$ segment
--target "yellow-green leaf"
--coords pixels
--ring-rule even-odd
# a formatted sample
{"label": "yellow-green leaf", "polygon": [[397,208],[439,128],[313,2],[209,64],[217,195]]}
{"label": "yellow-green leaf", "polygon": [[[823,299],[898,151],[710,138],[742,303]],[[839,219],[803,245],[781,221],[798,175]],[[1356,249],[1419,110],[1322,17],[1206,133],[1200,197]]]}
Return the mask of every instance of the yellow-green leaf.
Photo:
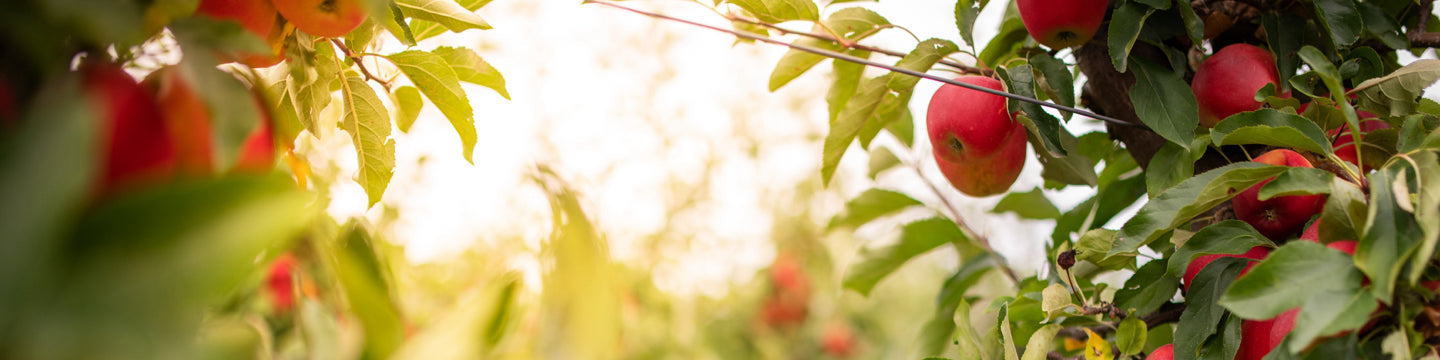
{"label": "yellow-green leaf", "polygon": [[368,207],[379,202],[392,176],[395,163],[394,141],[390,139],[391,123],[387,111],[373,89],[361,77],[350,75],[342,85],[342,128],[351,136],[357,155],[359,173],[356,179],[368,195]]}
{"label": "yellow-green leaf", "polygon": [[440,109],[453,126],[462,141],[462,154],[466,160],[473,164],[473,151],[478,139],[473,119],[473,111],[466,95],[459,83],[458,77],[447,61],[440,56],[432,53],[412,50],[390,55],[388,57],[434,105]]}

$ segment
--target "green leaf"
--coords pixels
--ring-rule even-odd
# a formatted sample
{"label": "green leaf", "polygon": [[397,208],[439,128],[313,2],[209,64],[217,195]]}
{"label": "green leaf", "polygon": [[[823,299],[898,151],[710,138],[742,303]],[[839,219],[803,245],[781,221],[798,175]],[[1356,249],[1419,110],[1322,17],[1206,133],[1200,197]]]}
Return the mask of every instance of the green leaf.
{"label": "green leaf", "polygon": [[896,155],[890,150],[884,147],[877,147],[870,152],[869,170],[866,175],[873,180],[879,173],[899,165],[900,161]]}
{"label": "green leaf", "polygon": [[1324,242],[1345,239],[1357,239],[1360,227],[1364,220],[1368,209],[1366,195],[1354,184],[1337,177],[1332,180],[1330,195],[1328,195],[1321,215],[1320,240]]}
{"label": "green leaf", "polygon": [[1306,26],[1306,19],[1297,15],[1289,13],[1280,13],[1266,12],[1262,14],[1261,23],[1266,35],[1266,39],[1270,49],[1276,56],[1276,61],[1279,72],[1278,83],[1282,90],[1289,88],[1290,79],[1296,72],[1300,63],[1295,53],[1303,43],[1304,32],[1298,31],[1287,31],[1283,29],[1298,29]]}
{"label": "green leaf", "polygon": [[393,115],[396,120],[396,125],[400,131],[407,132],[416,120],[424,104],[418,89],[412,86],[401,86],[396,88],[391,94],[392,103],[395,104],[395,114]]}
{"label": "green leaf", "polygon": [[1182,18],[1188,36],[1194,44],[1202,43],[1202,39],[1204,30],[1204,23],[1193,9],[1192,5],[1189,1],[1183,0],[1175,0],[1176,6]]}
{"label": "green leaf", "polygon": [[451,0],[394,0],[404,13],[414,19],[433,22],[443,26],[450,31],[458,33],[470,29],[487,30],[493,28],[485,20],[471,10]]}
{"label": "green leaf", "polygon": [[[435,22],[418,19],[412,19],[409,25],[413,35],[413,40],[424,40],[444,33],[450,31],[444,26]],[[473,13],[493,0],[456,0],[455,2],[468,11]]]}
{"label": "green leaf", "polygon": [[[919,43],[914,50],[905,56],[897,63],[895,67],[922,72],[926,72],[935,64],[946,56],[960,50],[954,43],[947,40],[932,38]],[[890,89],[899,93],[905,93],[913,90],[920,78],[907,75],[896,75],[891,77],[887,85]]]}
{"label": "green leaf", "polygon": [[1358,93],[1359,104],[1362,108],[1383,116],[1398,116],[1413,113],[1418,106],[1417,99],[1423,94],[1424,90],[1440,78],[1440,60],[1430,59],[1419,59],[1383,77],[1367,80],[1356,86],[1352,93]]}
{"label": "green leaf", "polygon": [[1314,0],[1314,11],[1329,36],[1332,48],[1347,47],[1358,39],[1365,26],[1356,5],[1356,0]]}
{"label": "green leaf", "polygon": [[1148,328],[1144,321],[1140,320],[1140,316],[1131,316],[1120,322],[1116,334],[1116,343],[1122,354],[1127,356],[1137,354],[1143,351],[1146,343],[1147,332]]}
{"label": "green leaf", "polygon": [[1326,154],[1332,153],[1333,149],[1324,131],[1307,118],[1271,109],[1262,109],[1254,111],[1239,113],[1223,120],[1212,129],[1212,139],[1216,145],[1259,144],[1290,148],[1297,150]]}
{"label": "green leaf", "polygon": [[[1414,169],[1417,195],[1414,217],[1422,233],[1422,242],[1411,264],[1410,282],[1417,282],[1426,268],[1425,264],[1432,258],[1440,241],[1440,166],[1435,166],[1440,160],[1436,153],[1432,151],[1414,153],[1411,157],[1419,164],[1428,164],[1432,166],[1420,166]],[[1397,194],[1397,196],[1410,196],[1407,194]]]}
{"label": "green leaf", "polygon": [[1275,176],[1284,171],[1285,167],[1267,165],[1249,162],[1242,162],[1227,165],[1195,176],[1161,193],[1140,209],[1138,213],[1121,228],[1116,247],[1110,251],[1110,255],[1132,251],[1159,238],[1163,234],[1187,222],[1192,218],[1229,199],[1240,192],[1260,182]]}
{"label": "green leaf", "polygon": [[[824,60],[824,56],[794,49],[790,49],[783,55],[770,75],[768,87],[769,91],[773,92],[779,89]],[[796,45],[812,47],[832,51],[840,51],[844,49],[837,43],[807,37],[798,39],[793,43]],[[821,29],[817,26],[815,30]]]}
{"label": "green leaf", "polygon": [[621,297],[617,266],[610,260],[607,241],[580,206],[579,195],[560,179],[558,175],[547,167],[540,167],[531,178],[547,194],[551,207],[553,228],[540,252],[547,255],[541,260],[546,266],[542,279],[539,316],[555,326],[539,330],[534,341],[566,345],[541,349],[541,358],[618,358],[621,328],[620,317]]}
{"label": "green leaf", "polygon": [[356,151],[359,171],[356,180],[366,192],[368,196],[368,206],[372,206],[380,201],[392,176],[395,165],[394,139],[389,139],[391,128],[388,112],[368,83],[357,75],[346,76],[342,93],[342,127],[351,137]]}
{"label": "green leaf", "polygon": [[1135,107],[1137,115],[1144,124],[1157,134],[1169,141],[1188,150],[1194,137],[1194,128],[1199,125],[1198,108],[1194,95],[1180,73],[1166,69],[1145,59],[1136,58],[1134,70],[1136,82],[1129,95]]}
{"label": "green leaf", "polygon": [[[833,59],[832,64],[833,72],[835,79],[832,83],[826,97],[828,108],[829,120],[833,122],[838,117],[849,101],[855,95],[866,65],[837,59]],[[847,54],[864,59],[869,59],[870,51],[858,50],[851,50]]]}
{"label": "green leaf", "polygon": [[1134,252],[1118,254],[1110,257],[1106,256],[1112,247],[1116,231],[1102,228],[1096,228],[1088,231],[1080,237],[1075,246],[1077,260],[1088,261],[1103,269],[1110,270],[1117,270],[1135,267],[1135,256],[1139,254]]}
{"label": "green leaf", "polygon": [[[403,10],[398,4],[393,1],[386,1],[387,6],[382,12],[373,13],[368,21],[377,22],[401,42],[404,46],[415,46],[417,42],[414,31],[410,23],[406,22],[406,16]],[[372,33],[368,36],[373,40],[375,28],[372,26]]]}
{"label": "green leaf", "polygon": [[1314,242],[1302,241],[1293,241],[1277,249],[1244,276],[1236,280],[1219,300],[1219,304],[1240,316],[1249,319],[1267,319],[1272,318],[1287,310],[1304,305],[1307,299],[1326,290],[1353,291],[1359,288],[1361,277],[1347,254]]}
{"label": "green leaf", "polygon": [[1064,285],[1056,283],[1045,288],[1042,292],[1041,310],[1045,315],[1046,323],[1060,317],[1078,315],[1081,313],[1079,308],[1073,302],[1070,291]]}
{"label": "green leaf", "polygon": [[1162,258],[1148,262],[1138,268],[1134,274],[1126,281],[1123,287],[1117,290],[1114,296],[1114,303],[1124,309],[1135,309],[1132,313],[1141,314],[1148,314],[1156,311],[1173,297],[1179,288],[1179,277],[1165,275],[1167,259]]}
{"label": "green leaf", "polygon": [[856,95],[852,97],[836,120],[831,122],[831,128],[824,141],[821,173],[823,184],[828,184],[845,152],[864,127],[875,115],[881,101],[889,91],[887,84],[894,73],[864,80],[861,85]]}
{"label": "green leaf", "polygon": [[978,3],[973,0],[957,0],[955,5],[954,14],[957,29],[966,45],[973,48],[977,45],[973,38],[974,25],[979,16],[983,2]]}
{"label": "green leaf", "polygon": [[878,13],[863,7],[849,7],[837,11],[826,18],[824,22],[830,29],[846,39],[857,40],[865,38],[890,25],[889,21]]}
{"label": "green leaf", "polygon": [[1352,291],[1325,291],[1310,297],[1296,317],[1294,326],[1287,341],[1290,353],[1299,353],[1320,337],[1334,335],[1342,331],[1355,330],[1366,324],[1371,314],[1379,304],[1369,292],[1357,288]]}
{"label": "green leaf", "polygon": [[1191,261],[1198,256],[1214,254],[1242,254],[1257,246],[1273,246],[1273,243],[1245,222],[1237,220],[1226,220],[1206,227],[1197,232],[1170,256],[1166,270],[1165,275],[1169,277],[1179,278],[1184,275]]}
{"label": "green leaf", "polygon": [[[968,319],[970,306],[964,299],[965,292],[980,280],[985,273],[994,268],[994,263],[987,253],[983,253],[964,261],[962,267],[944,283],[936,299],[936,310],[932,317],[926,324],[921,334],[921,353],[928,355],[944,354],[946,346],[951,343],[951,333],[955,334],[955,342],[959,345],[962,358],[969,359],[978,359],[982,357],[978,345],[979,341],[976,337]],[[961,318],[958,325],[955,318],[958,314]]]}
{"label": "green leaf", "polygon": [[[849,41],[859,41],[872,35],[889,24],[888,20],[870,10],[858,7],[844,8],[831,15],[825,22],[827,26],[839,33]],[[774,92],[824,60],[824,56],[790,48],[782,57],[771,74],[768,86],[769,91]],[[814,47],[837,52],[847,50],[838,43],[810,38],[802,38],[795,41],[796,45]],[[850,54],[868,59],[868,51],[858,50],[850,50]],[[863,73],[863,64],[846,65],[858,69]],[[817,26],[812,28],[811,32],[824,32],[824,28]],[[838,71],[840,63],[851,64],[838,59],[834,60]],[[780,0],[764,0],[768,1],[782,1]],[[851,76],[843,74],[839,76]]]}
{"label": "green leaf", "polygon": [[1207,341],[1202,349],[1201,358],[1203,359],[1224,360],[1235,359],[1242,341],[1243,332],[1242,326],[1245,320],[1237,316],[1231,314],[1226,316],[1223,324],[1218,334]]}
{"label": "green leaf", "polygon": [[1149,196],[1153,197],[1186,179],[1194,175],[1194,162],[1190,151],[1172,142],[1165,142],[1152,158],[1149,167],[1145,169],[1145,177],[1146,189]]}
{"label": "green leaf", "polygon": [[818,21],[819,9],[814,2],[809,0],[729,0],[730,3],[737,5],[754,15],[758,20],[768,23],[778,23],[795,20],[801,20]]}
{"label": "green leaf", "polygon": [[1056,219],[1060,217],[1060,212],[1038,187],[1026,192],[1009,192],[989,212],[998,214],[1012,212],[1023,219]]}
{"label": "green leaf", "polygon": [[1388,47],[1396,49],[1406,49],[1411,48],[1409,38],[1401,30],[1401,26],[1394,17],[1386,13],[1384,9],[1374,3],[1368,2],[1356,2],[1357,8],[1361,16],[1365,34],[1379,40]]}
{"label": "green leaf", "polygon": [[1024,43],[1029,36],[1020,17],[1005,19],[1002,23],[999,31],[981,51],[978,57],[979,65],[993,67],[999,64],[1004,60],[1014,56],[1016,52]]}
{"label": "green leaf", "polygon": [[[1319,77],[1326,87],[1331,95],[1331,99],[1337,103],[1348,104],[1348,100],[1343,97],[1344,91],[1341,85],[1339,72],[1326,56],[1313,46],[1305,45],[1297,53],[1300,59],[1310,66],[1312,70],[1306,74],[1313,74]],[[1292,78],[1292,86],[1295,80],[1299,78]],[[1334,1],[1350,1],[1348,0],[1331,0]]]}
{"label": "green leaf", "polygon": [[1129,55],[1140,34],[1146,19],[1154,13],[1155,9],[1137,2],[1127,2],[1113,11],[1109,22],[1108,35],[1109,53],[1116,70],[1122,73],[1127,72]]}
{"label": "green leaf", "polygon": [[1276,177],[1274,181],[1268,183],[1259,190],[1257,199],[1266,200],[1279,196],[1328,194],[1331,190],[1331,184],[1335,176],[1328,171],[1315,168],[1291,167],[1283,173]]}
{"label": "green leaf", "polygon": [[1365,226],[1355,254],[1355,264],[1372,282],[1371,291],[1376,298],[1388,303],[1392,296],[1401,267],[1409,262],[1410,258],[1421,244],[1422,233],[1411,214],[1402,210],[1396,202],[1396,195],[1390,185],[1397,174],[1403,174],[1405,169],[1393,166],[1372,173],[1369,178],[1370,189],[1369,208],[1364,222]]}
{"label": "green leaf", "polygon": [[1121,211],[1144,196],[1146,192],[1144,178],[1137,176],[1132,176],[1107,183],[1103,182],[1097,189],[1097,194],[1082,202],[1066,212],[1057,220],[1055,229],[1052,235],[1052,240],[1058,243],[1070,241],[1069,235],[1077,232],[1082,233],[1092,228],[1103,225],[1108,222]]}
{"label": "green leaf", "polygon": [[473,49],[442,46],[435,49],[432,53],[444,59],[450,66],[459,80],[483,86],[492,89],[507,100],[511,99],[506,88],[506,84],[502,74],[477,54]]}
{"label": "green leaf", "polygon": [[394,54],[387,56],[435,106],[436,105],[451,123],[462,143],[461,153],[467,161],[473,164],[473,152],[478,140],[473,117],[474,113],[470,105],[467,95],[461,87],[456,73],[445,59],[432,53],[412,50]]}
{"label": "green leaf", "polygon": [[[1007,109],[1021,109],[1025,115],[1021,121],[1026,123],[1027,128],[1033,127],[1041,146],[1036,148],[1038,153],[1041,148],[1052,154],[1052,157],[1065,157],[1069,152],[1065,145],[1061,143],[1063,128],[1060,121],[1045,111],[1041,106],[1031,103],[1008,99],[1007,104]],[[1036,97],[1034,73],[1030,65],[1019,65],[1006,72],[1003,68],[997,70],[1010,93],[1031,98]],[[1070,147],[1074,147],[1073,135],[1071,135]],[[1088,164],[1084,166],[1093,173],[1093,168]]]}
{"label": "green leaf", "polygon": [[1042,327],[1032,335],[1026,345],[1024,354],[1021,360],[1045,360],[1053,345],[1055,336],[1062,327],[1057,324],[1050,324]]}
{"label": "green leaf", "polygon": [[880,249],[867,249],[860,252],[858,262],[850,266],[846,271],[842,284],[844,288],[853,290],[867,296],[876,284],[909,260],[949,242],[968,241],[968,237],[950,220],[942,218],[933,218],[915,222],[905,225],[898,242]]}
{"label": "green leaf", "polygon": [[[1065,63],[1046,53],[1038,52],[1029,57],[1029,64],[1042,75],[1045,81],[1036,83],[1042,84],[1041,88],[1058,104],[1073,107],[1075,103],[1074,82],[1073,77]],[[1067,112],[1062,112],[1062,116],[1067,120],[1074,114]]]}
{"label": "green leaf", "polygon": [[344,292],[352,314],[358,318],[364,330],[365,338],[364,350],[366,358],[388,358],[405,339],[405,326],[392,287],[387,263],[374,249],[374,241],[363,227],[351,225],[342,234],[337,248],[333,250],[332,268]]}
{"label": "green leaf", "polygon": [[1194,283],[1186,294],[1186,307],[1176,327],[1174,350],[1175,360],[1187,360],[1196,359],[1205,340],[1215,333],[1217,327],[1224,318],[1225,309],[1216,302],[1239,274],[1249,261],[1248,259],[1224,257],[1214,261],[1199,272],[1194,279]]}
{"label": "green leaf", "polygon": [[922,203],[905,194],[893,191],[880,189],[870,189],[846,203],[846,209],[844,213],[833,218],[826,227],[831,230],[842,227],[858,227],[881,217],[893,214],[908,207],[922,205]]}

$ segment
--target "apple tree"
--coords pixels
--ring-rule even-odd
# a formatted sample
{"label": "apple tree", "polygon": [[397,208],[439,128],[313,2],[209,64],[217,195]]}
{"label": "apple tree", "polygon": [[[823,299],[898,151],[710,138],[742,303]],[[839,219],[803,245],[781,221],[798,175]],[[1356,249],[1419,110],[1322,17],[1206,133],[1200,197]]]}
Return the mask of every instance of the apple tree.
{"label": "apple tree", "polygon": [[[898,243],[864,250],[845,270],[844,287],[863,294],[915,257],[949,245],[958,258],[953,277],[940,284],[931,319],[923,324],[922,356],[967,359],[1149,359],[1435,358],[1440,344],[1440,267],[1436,261],[1440,220],[1440,104],[1420,96],[1440,75],[1440,60],[1414,60],[1440,45],[1431,1],[1383,0],[1170,1],[1164,0],[956,1],[952,9],[956,22],[955,37],[917,40],[913,49],[888,49],[867,45],[866,37],[903,27],[859,1],[719,0],[698,2],[734,26],[724,30],[744,41],[790,47],[774,68],[768,85],[772,92],[808,72],[829,71],[829,131],[824,140],[820,178],[829,184],[843,156],[869,156],[870,174],[937,166],[949,184],[932,180],[929,195],[874,188],[852,199],[832,223],[848,229],[913,208],[931,209],[934,217],[902,225]],[[994,213],[1014,212],[1023,218],[1055,221],[1045,267],[1036,276],[1020,277],[991,245],[995,240],[973,230],[947,199],[1002,194]],[[1007,145],[1012,134],[1039,160],[1045,189],[1086,188],[1092,196],[1070,209],[1059,210],[1041,189],[1010,189],[1021,166]],[[998,32],[987,44],[976,43],[973,34],[981,9],[1004,7]],[[647,11],[635,3],[587,1],[588,6],[617,8],[661,19],[689,21]],[[918,81],[944,82],[929,104],[911,104]],[[1004,278],[1010,293],[981,293],[971,287],[986,277]],[[1099,120],[1105,130],[1076,134],[1069,124]],[[904,149],[876,145],[878,137],[894,137]],[[1096,280],[1108,274],[1120,274],[1120,284]],[[917,121],[911,109],[925,109],[925,119]],[[1124,224],[1115,230],[1101,227],[1112,220]],[[1121,211],[1143,201],[1133,216]],[[867,66],[884,70],[867,77]]]}

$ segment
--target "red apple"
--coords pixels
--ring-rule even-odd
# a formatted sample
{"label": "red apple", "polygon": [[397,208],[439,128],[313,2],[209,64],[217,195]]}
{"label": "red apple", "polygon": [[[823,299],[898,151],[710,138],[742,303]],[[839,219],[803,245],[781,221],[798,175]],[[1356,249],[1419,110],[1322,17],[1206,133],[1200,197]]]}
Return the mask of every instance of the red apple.
{"label": "red apple", "polygon": [[1026,29],[1037,42],[1054,49],[1065,48],[1084,44],[1092,38],[1102,24],[1109,4],[1109,0],[1072,0],[1062,1],[1040,0],[1018,0],[1016,4]]}
{"label": "red apple", "polygon": [[[941,171],[954,188],[969,196],[981,197],[1004,193],[1014,183],[1024,164],[1026,129],[1007,112],[1005,98],[953,85],[945,84],[935,93],[929,104],[927,114],[927,127],[932,146],[932,153]],[[964,76],[955,80],[1003,91],[1000,82],[992,78],[977,76]]]}
{"label": "red apple", "polygon": [[300,30],[315,36],[328,37],[342,37],[360,25],[367,18],[367,12],[360,0],[273,0],[274,6],[282,16]]}
{"label": "red apple", "polygon": [[1300,239],[1303,240],[1315,242],[1319,243],[1319,237],[1318,232],[1321,219],[1317,218],[1314,222],[1302,232]]}
{"label": "red apple", "polygon": [[[1199,256],[1192,260],[1187,266],[1183,280],[1186,292],[1188,292],[1195,276],[1202,270],[1211,263],[1216,260],[1223,257],[1234,257],[1258,260],[1264,259],[1270,251],[1268,247],[1256,246],[1246,252],[1241,254],[1212,254]],[[1242,272],[1242,274],[1247,272],[1256,262],[1251,262]]]}
{"label": "red apple", "polygon": [[289,253],[285,253],[276,258],[270,265],[266,281],[266,285],[270,299],[278,312],[288,312],[294,305],[296,298],[294,282],[297,263],[296,257]]}
{"label": "red apple", "polygon": [[257,95],[255,102],[260,117],[258,125],[247,137],[242,146],[235,168],[237,172],[256,173],[267,173],[273,170],[277,156],[276,149],[270,122],[270,117],[263,103]]}
{"label": "red apple", "polygon": [[1262,104],[1254,99],[1256,92],[1268,84],[1275,84],[1278,91],[1278,72],[1274,58],[1267,50],[1249,44],[1234,44],[1220,50],[1210,57],[1198,68],[1191,84],[1199,109],[1200,124],[1205,127],[1212,127],[1225,118],[1240,112],[1258,110]]}
{"label": "red apple", "polygon": [[1167,344],[1157,348],[1146,357],[1146,360],[1174,360],[1174,355],[1173,344]]}
{"label": "red apple", "polygon": [[167,128],[155,98],[118,64],[100,63],[89,63],[81,68],[86,93],[100,118],[98,172],[97,189],[102,194],[109,194],[121,189],[153,183],[169,178],[176,164],[176,154],[174,141]]}
{"label": "red apple", "polygon": [[853,332],[848,325],[841,323],[832,323],[825,328],[821,336],[821,345],[823,352],[834,358],[847,358],[853,355],[855,351],[857,340]]}
{"label": "red apple", "polygon": [[[1306,195],[1278,196],[1262,201],[1258,199],[1258,193],[1261,187],[1273,180],[1273,178],[1261,182],[1242,192],[1233,198],[1232,207],[1237,218],[1249,224],[1266,237],[1278,242],[1301,229],[1309,219],[1322,210],[1325,197],[1321,195]],[[1286,149],[1280,149],[1268,152],[1254,159],[1255,162],[1267,164],[1294,167],[1312,167],[1308,160],[1296,152]]]}
{"label": "red apple", "polygon": [[213,172],[213,149],[209,110],[203,100],[191,87],[177,68],[169,67],[155,71],[142,83],[155,94],[176,149],[177,170],[182,175],[194,177],[210,176]]}
{"label": "red apple", "polygon": [[[1348,132],[1348,126],[1342,126],[1330,131],[1330,135],[1336,137],[1333,145],[1335,155],[1342,160],[1354,164],[1358,164],[1358,159],[1359,153],[1354,143],[1354,137]],[[1360,122],[1361,137],[1363,142],[1364,135],[1372,130],[1390,128],[1389,124],[1380,120],[1368,120]],[[1365,163],[1362,172],[1368,172],[1374,169],[1373,164],[1369,163]]]}
{"label": "red apple", "polygon": [[[219,19],[237,21],[244,29],[269,43],[278,40],[275,30],[277,15],[276,9],[270,0],[202,0],[197,9],[197,14]],[[240,62],[254,68],[260,68],[272,66],[279,63],[283,58],[276,50],[268,54],[241,54]]]}
{"label": "red apple", "polygon": [[1354,240],[1339,240],[1325,245],[1328,247],[1334,249],[1339,250],[1349,255],[1354,256],[1358,242]]}

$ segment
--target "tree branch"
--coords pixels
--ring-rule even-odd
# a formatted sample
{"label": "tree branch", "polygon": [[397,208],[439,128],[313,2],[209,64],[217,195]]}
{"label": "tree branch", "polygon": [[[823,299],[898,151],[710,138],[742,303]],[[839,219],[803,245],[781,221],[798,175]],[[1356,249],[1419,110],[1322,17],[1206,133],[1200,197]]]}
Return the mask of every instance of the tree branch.
{"label": "tree branch", "polygon": [[391,89],[390,81],[381,78],[372,74],[369,70],[363,63],[360,56],[354,54],[341,40],[334,38],[330,38],[331,43],[341,50],[345,57],[352,59],[363,75],[369,80],[374,81],[380,84],[388,91]]}
{"label": "tree branch", "polygon": [[[1162,324],[1178,321],[1185,308],[1185,304],[1181,303],[1166,303],[1159,308],[1156,312],[1141,316],[1141,320],[1145,322],[1147,328],[1153,328]],[[1086,339],[1088,336],[1083,327],[1071,327],[1060,330],[1056,335],[1068,337],[1074,339]],[[1088,329],[1102,336],[1114,331],[1119,322],[1089,327]]]}
{"label": "tree branch", "polygon": [[1433,7],[1433,0],[1421,0],[1416,25],[1410,28],[1407,34],[1412,46],[1435,47],[1440,47],[1440,33],[1434,33],[1426,31],[1426,26],[1430,18]]}
{"label": "tree branch", "polygon": [[[847,40],[843,40],[826,34],[817,34],[808,32],[792,30],[767,23],[730,15],[724,15],[729,21],[739,22],[764,27],[781,33],[802,36],[837,43],[848,48],[873,52],[895,57],[903,57],[907,54],[896,51],[869,46]],[[942,59],[938,63],[946,65],[959,70],[963,73],[990,76],[994,74],[993,70],[983,69],[958,63],[950,60]]]}

